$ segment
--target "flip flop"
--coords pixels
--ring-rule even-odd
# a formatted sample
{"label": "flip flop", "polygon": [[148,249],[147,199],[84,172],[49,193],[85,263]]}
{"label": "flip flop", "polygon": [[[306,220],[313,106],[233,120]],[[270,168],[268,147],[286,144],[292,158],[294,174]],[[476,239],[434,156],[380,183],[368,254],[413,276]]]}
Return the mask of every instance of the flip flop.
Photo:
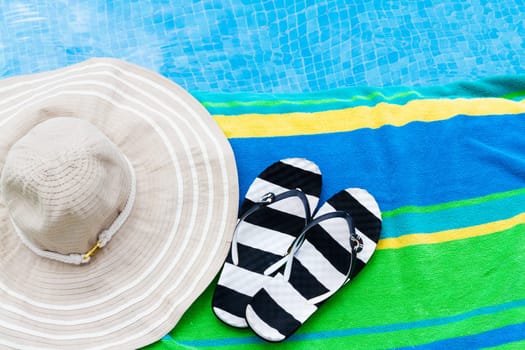
{"label": "flip flop", "polygon": [[246,329],[245,310],[252,297],[280,266],[287,262],[283,257],[287,255],[290,247],[311,219],[312,213],[318,203],[321,190],[322,176],[317,165],[310,161],[302,158],[290,158],[275,162],[258,175],[247,191],[232,240],[231,247],[214,292],[212,303],[212,309],[218,319],[231,326]]}
{"label": "flip flop", "polygon": [[295,332],[319,307],[326,300],[359,273],[368,262],[375,250],[381,230],[381,214],[375,199],[365,190],[353,188],[339,192],[328,200],[319,210],[292,247],[283,272],[270,279],[266,280],[262,288],[254,296],[246,309],[246,320],[251,329],[264,340],[275,342],[283,341]]}

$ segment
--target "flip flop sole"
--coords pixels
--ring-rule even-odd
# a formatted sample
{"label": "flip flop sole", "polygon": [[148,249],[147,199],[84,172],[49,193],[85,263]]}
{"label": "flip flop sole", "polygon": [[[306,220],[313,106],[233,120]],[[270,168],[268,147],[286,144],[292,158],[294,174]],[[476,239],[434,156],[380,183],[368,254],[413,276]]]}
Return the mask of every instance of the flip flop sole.
{"label": "flip flop sole", "polygon": [[227,257],[212,299],[212,310],[219,319],[228,325],[239,328],[246,328],[245,309],[251,298],[271,276],[264,275],[265,270],[286,255],[290,246],[305,226],[306,215],[311,216],[311,210],[316,207],[319,200],[322,179],[319,168],[311,161],[301,158],[289,158],[277,162],[271,165],[258,175],[248,189],[240,211],[239,218],[256,206],[263,196],[270,192],[276,195],[292,190],[299,189],[305,194],[310,208],[310,213],[306,214],[304,204],[296,197],[292,197],[258,208],[238,224],[236,231],[236,243],[238,258],[235,265],[231,248]]}
{"label": "flip flop sole", "polygon": [[352,249],[350,243],[350,229],[346,221],[340,217],[328,218],[311,227],[305,234],[305,240],[288,264],[292,264],[288,280],[281,274],[266,280],[262,288],[254,295],[246,309],[246,319],[249,326],[259,336],[267,341],[276,342],[283,341],[295,332],[318,308],[326,300],[346,283],[358,274],[368,262],[375,250],[381,230],[381,214],[376,201],[366,190],[352,188],[341,191],[330,198],[317,212],[314,219],[330,213],[339,212],[346,212],[352,217],[358,242],[355,259],[352,259]]}

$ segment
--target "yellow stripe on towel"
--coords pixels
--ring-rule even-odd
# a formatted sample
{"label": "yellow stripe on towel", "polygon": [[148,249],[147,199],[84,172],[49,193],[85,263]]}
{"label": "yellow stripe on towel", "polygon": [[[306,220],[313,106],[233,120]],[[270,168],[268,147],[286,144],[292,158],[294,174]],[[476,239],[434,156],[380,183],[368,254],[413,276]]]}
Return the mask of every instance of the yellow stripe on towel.
{"label": "yellow stripe on towel", "polygon": [[506,230],[507,230],[520,224],[525,224],[525,213],[522,213],[510,218],[474,226],[457,229],[448,230],[432,233],[422,233],[410,234],[398,237],[381,239],[378,244],[377,249],[396,249],[413,245],[432,244],[440,243],[486,235]]}
{"label": "yellow stripe on towel", "polygon": [[236,116],[215,115],[214,118],[228,138],[268,137],[316,134],[349,131],[365,128],[378,128],[385,125],[402,126],[414,121],[430,122],[449,119],[458,115],[480,116],[525,113],[525,100],[515,101],[498,98],[484,98],[462,99],[440,99],[414,100],[402,105],[383,103],[373,106],[362,106],[345,109],[310,113],[264,114],[247,114]]}

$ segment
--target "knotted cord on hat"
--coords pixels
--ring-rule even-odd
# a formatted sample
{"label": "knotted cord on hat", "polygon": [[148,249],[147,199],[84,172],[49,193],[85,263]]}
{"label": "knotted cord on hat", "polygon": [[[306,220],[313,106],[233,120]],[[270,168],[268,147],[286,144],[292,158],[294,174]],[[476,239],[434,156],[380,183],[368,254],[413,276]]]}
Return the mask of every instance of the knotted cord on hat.
{"label": "knotted cord on hat", "polygon": [[79,253],[65,254],[44,250],[32,243],[17,225],[11,215],[8,214],[15,231],[24,244],[36,254],[42,257],[47,258],[69,264],[79,265],[88,263],[91,259],[91,257],[96,250],[105,246],[112,238],[125,222],[131,213],[136,197],[136,177],[134,169],[131,163],[127,157],[123,155],[130,172],[130,190],[126,204],[120,213],[110,226],[99,234],[97,242],[88,252],[83,254]]}

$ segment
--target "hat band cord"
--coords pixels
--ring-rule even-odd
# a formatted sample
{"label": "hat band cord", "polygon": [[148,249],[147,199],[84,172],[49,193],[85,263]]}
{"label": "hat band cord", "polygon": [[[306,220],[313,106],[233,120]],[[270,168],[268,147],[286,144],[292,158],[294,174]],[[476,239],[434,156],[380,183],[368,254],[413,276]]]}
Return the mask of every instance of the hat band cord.
{"label": "hat band cord", "polygon": [[97,249],[102,248],[106,245],[126,221],[130,214],[136,198],[136,177],[134,169],[131,163],[127,157],[123,154],[130,172],[130,190],[126,204],[121,212],[109,227],[98,235],[98,240],[94,246],[85,254],[74,253],[70,254],[63,254],[42,249],[38,247],[33,243],[27,239],[27,237],[16,224],[10,214],[9,216],[10,220],[18,236],[25,245],[36,254],[42,257],[47,258],[69,264],[79,265],[88,263]]}

